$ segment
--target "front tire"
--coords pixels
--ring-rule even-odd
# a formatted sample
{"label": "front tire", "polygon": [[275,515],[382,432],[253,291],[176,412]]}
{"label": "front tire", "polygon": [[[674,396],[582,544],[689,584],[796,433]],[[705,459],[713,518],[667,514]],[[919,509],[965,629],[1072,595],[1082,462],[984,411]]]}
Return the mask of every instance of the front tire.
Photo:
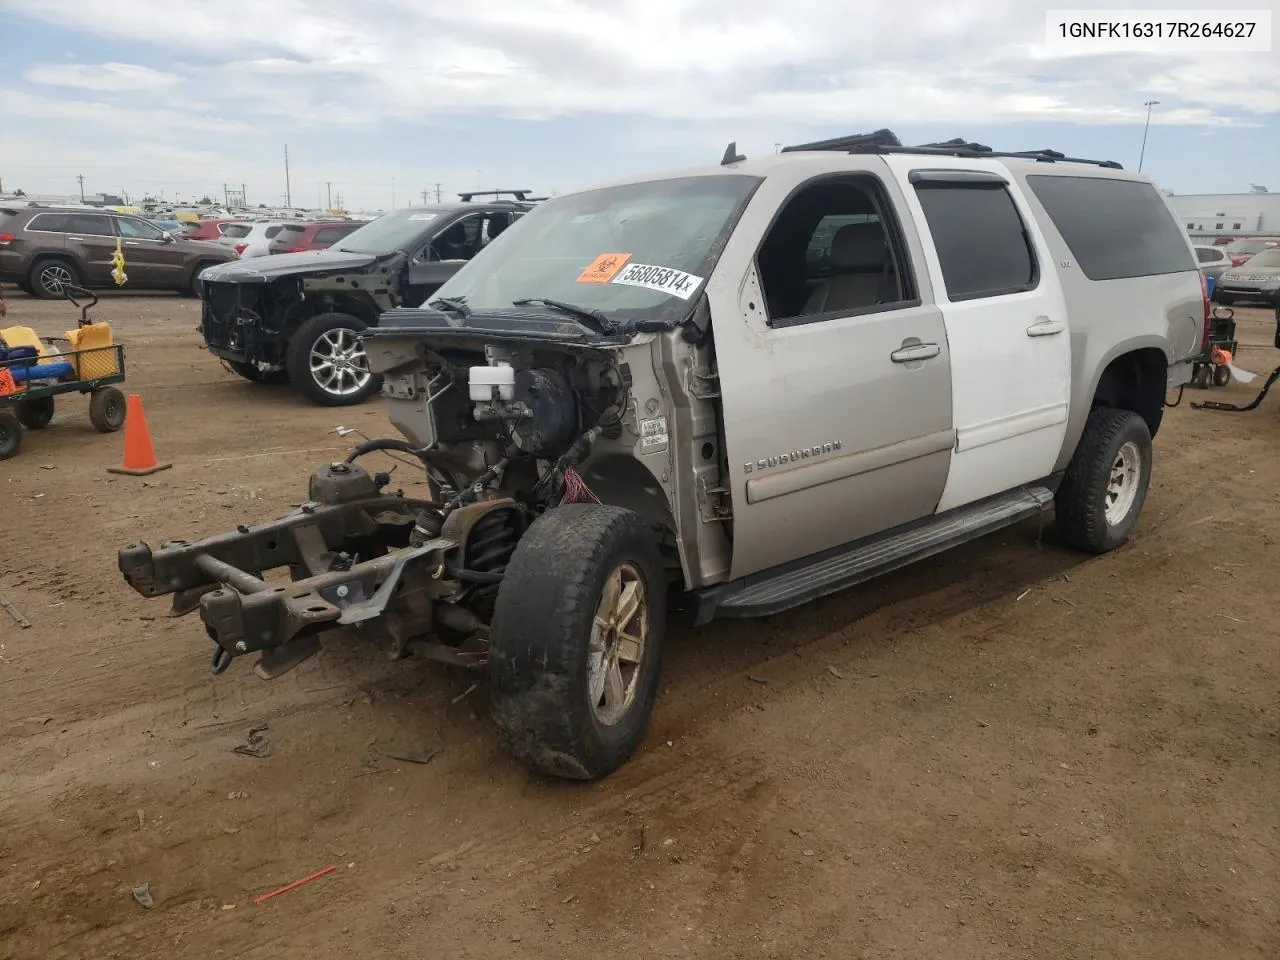
{"label": "front tire", "polygon": [[77,286],[81,285],[81,278],[75,265],[64,259],[53,257],[39,259],[31,268],[29,284],[35,297],[48,300],[65,299],[65,289],[67,285]]}
{"label": "front tire", "polygon": [[666,624],[666,580],[655,538],[636,512],[600,504],[572,504],[551,509],[535,521],[518,545],[505,572],[496,603],[489,648],[489,664],[492,712],[505,747],[524,765],[543,774],[587,781],[607,776],[626,762],[643,738],[657,690]]}
{"label": "front tire", "polygon": [[208,267],[215,265],[214,261],[201,262],[196,264],[191,273],[190,277],[186,286],[180,289],[180,293],[184,296],[198,299],[201,294],[201,282],[199,278],[201,273]]}
{"label": "front tire", "polygon": [[22,428],[18,417],[10,410],[0,409],[0,460],[10,459],[18,452],[21,442]]}
{"label": "front tire", "polygon": [[362,402],[380,389],[382,378],[368,371],[367,358],[359,337],[368,327],[364,322],[352,315],[340,313],[324,313],[311,318],[301,324],[292,336],[286,352],[286,368],[290,380],[311,402],[324,406],[346,406]]}
{"label": "front tire", "polygon": [[1064,542],[1079,550],[1099,554],[1115,549],[1127,540],[1138,519],[1149,487],[1152,459],[1152,440],[1146,423],[1136,412],[1115,408],[1098,408],[1090,414],[1080,441],[1055,498],[1058,532]]}

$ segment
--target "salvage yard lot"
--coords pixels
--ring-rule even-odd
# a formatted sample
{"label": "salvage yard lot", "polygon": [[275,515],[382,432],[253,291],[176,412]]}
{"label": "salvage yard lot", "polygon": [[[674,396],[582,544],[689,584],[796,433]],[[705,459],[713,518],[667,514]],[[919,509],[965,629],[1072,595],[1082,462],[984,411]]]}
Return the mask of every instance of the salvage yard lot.
{"label": "salvage yard lot", "polygon": [[[1223,958],[1280,956],[1279,648],[1275,599],[1280,571],[1280,391],[1251,414],[1196,412],[1183,404],[1168,411],[1155,447],[1154,486],[1131,544],[1104,558],[1081,558],[1023,526],[785,616],[692,629],[678,613],[650,735],[632,763],[598,785],[558,784],[524,774],[500,748],[488,719],[484,679],[338,640],[286,678],[264,684],[242,660],[215,678],[199,619],[166,620],[164,601],[146,602],[126,587],[115,566],[116,548],[134,539],[189,538],[276,516],[303,498],[311,467],[350,448],[336,426],[390,435],[378,402],[340,411],[309,406],[290,389],[251,385],[228,373],[199,346],[197,302],[170,296],[105,296],[94,315],[112,321],[127,350],[128,390],[141,392],[159,457],[175,467],[144,479],[107,475],[121,455],[120,437],[94,434],[78,396],[0,468],[0,590],[33,624],[23,631],[0,612],[0,958],[4,958],[381,957],[672,957]],[[1269,312],[1240,309],[1240,366],[1264,374],[1277,364]],[[11,321],[57,336],[74,324],[74,311],[7,291]],[[252,897],[331,865],[338,871],[256,907]],[[232,752],[262,726],[269,757]],[[1215,399],[1248,399],[1262,380],[1210,392]],[[145,911],[130,894],[145,882],[156,904]],[[402,466],[391,485],[415,489]]]}

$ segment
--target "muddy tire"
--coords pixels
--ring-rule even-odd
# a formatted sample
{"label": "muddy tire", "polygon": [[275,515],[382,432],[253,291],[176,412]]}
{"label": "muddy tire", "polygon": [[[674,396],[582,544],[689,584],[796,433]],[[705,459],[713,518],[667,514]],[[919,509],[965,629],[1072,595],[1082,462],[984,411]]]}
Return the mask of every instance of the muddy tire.
{"label": "muddy tire", "polygon": [[363,346],[358,339],[368,325],[350,314],[326,313],[311,318],[300,325],[291,338],[287,349],[285,366],[290,380],[312,403],[324,406],[342,406],[360,403],[380,389],[382,378],[369,372]]}
{"label": "muddy tire", "polygon": [[106,387],[93,391],[91,396],[89,414],[91,423],[98,432],[105,433],[116,432],[122,427],[126,419],[127,407],[124,393],[113,387]]}
{"label": "muddy tire", "polygon": [[15,413],[22,426],[28,429],[35,430],[44,429],[51,421],[54,414],[55,406],[53,397],[22,398],[17,404]]}
{"label": "muddy tire", "polygon": [[199,278],[201,273],[208,267],[216,265],[217,261],[204,261],[196,264],[185,287],[181,288],[180,292],[185,296],[198,299],[201,294],[201,283]]}
{"label": "muddy tire", "polygon": [[12,410],[0,408],[0,460],[10,459],[18,452],[21,443],[22,427],[17,415]]}
{"label": "muddy tire", "polygon": [[492,712],[505,747],[523,764],[536,772],[586,781],[607,776],[626,762],[643,738],[656,694],[666,627],[666,579],[654,536],[638,515],[622,508],[593,504],[572,504],[550,510],[534,522],[513,553],[498,594],[490,641],[489,664]]}
{"label": "muddy tire", "polygon": [[58,257],[43,257],[34,263],[28,275],[28,282],[33,296],[47,300],[65,299],[64,290],[67,285],[80,286],[81,282],[79,271],[72,262]]}
{"label": "muddy tire", "polygon": [[1136,413],[1124,409],[1100,408],[1090,414],[1080,441],[1056,495],[1056,523],[1059,535],[1066,544],[1082,551],[1101,554],[1120,546],[1127,540],[1140,514],[1149,486],[1152,461],[1152,441],[1146,422]]}

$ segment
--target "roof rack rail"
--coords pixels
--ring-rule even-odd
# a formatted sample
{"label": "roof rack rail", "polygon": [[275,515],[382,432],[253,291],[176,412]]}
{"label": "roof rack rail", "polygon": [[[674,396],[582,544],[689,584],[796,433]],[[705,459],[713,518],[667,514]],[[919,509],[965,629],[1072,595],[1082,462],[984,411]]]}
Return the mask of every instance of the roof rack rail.
{"label": "roof rack rail", "polygon": [[533,197],[528,195],[533,191],[526,189],[519,189],[513,190],[472,191],[465,191],[458,194],[463,202],[471,202],[474,197],[491,197],[498,198],[504,195],[512,195],[515,202],[537,202],[547,199],[546,197]]}
{"label": "roof rack rail", "polygon": [[1095,160],[1068,156],[1058,151],[1048,149],[1024,151],[998,151],[984,144],[964,140],[960,138],[916,146],[904,146],[892,131],[883,129],[870,134],[862,134],[785,147],[781,152],[816,151],[837,151],[861,154],[900,154],[987,158],[1029,159],[1039,162],[1059,162],[1088,164],[1110,169],[1124,169],[1119,162],[1108,160]]}

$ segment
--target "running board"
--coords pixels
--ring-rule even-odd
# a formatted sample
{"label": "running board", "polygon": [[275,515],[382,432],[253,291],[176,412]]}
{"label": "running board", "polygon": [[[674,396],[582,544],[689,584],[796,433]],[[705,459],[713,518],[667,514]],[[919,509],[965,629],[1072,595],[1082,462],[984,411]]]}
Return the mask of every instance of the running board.
{"label": "running board", "polygon": [[872,540],[838,548],[713,588],[699,595],[695,624],[700,625],[718,617],[755,617],[775,614],[903,567],[1042,513],[1053,500],[1053,493],[1045,486],[1035,486],[1000,495],[926,520]]}

